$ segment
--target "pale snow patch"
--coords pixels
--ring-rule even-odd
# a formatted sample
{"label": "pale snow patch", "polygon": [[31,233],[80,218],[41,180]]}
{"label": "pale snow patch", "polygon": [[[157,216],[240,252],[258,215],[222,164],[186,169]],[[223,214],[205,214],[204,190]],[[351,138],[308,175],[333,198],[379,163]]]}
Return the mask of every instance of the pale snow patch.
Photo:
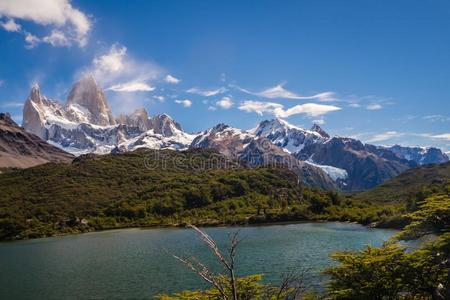
{"label": "pale snow patch", "polygon": [[330,178],[334,180],[335,181],[339,179],[340,179],[344,180],[348,178],[348,174],[346,170],[331,166],[327,165],[322,165],[314,163],[310,161],[305,161],[306,163],[319,168],[321,169],[330,176]]}

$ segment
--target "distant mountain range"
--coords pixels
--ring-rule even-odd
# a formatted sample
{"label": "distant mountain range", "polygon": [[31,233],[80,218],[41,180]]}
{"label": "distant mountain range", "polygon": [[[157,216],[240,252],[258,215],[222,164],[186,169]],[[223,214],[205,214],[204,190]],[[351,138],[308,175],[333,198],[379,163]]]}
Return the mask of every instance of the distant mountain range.
{"label": "distant mountain range", "polygon": [[214,149],[220,153],[248,165],[285,164],[296,172],[304,183],[325,188],[339,187],[344,190],[364,190],[375,186],[409,169],[425,164],[443,163],[450,159],[438,148],[405,147],[401,146],[384,147],[365,144],[356,139],[331,136],[319,126],[315,125],[309,130],[294,126],[280,119],[262,121],[255,129],[244,130],[220,124],[197,134],[186,133],[179,124],[166,114],[149,117],[144,107],[129,115],[113,116],[105,95],[92,76],[87,76],[74,84],[64,105],[49,99],[42,95],[38,85],[33,86],[24,107],[23,126],[25,130],[38,136],[49,143],[75,155],[90,153],[103,154],[113,152],[126,152],[141,148],[182,150],[200,148]]}

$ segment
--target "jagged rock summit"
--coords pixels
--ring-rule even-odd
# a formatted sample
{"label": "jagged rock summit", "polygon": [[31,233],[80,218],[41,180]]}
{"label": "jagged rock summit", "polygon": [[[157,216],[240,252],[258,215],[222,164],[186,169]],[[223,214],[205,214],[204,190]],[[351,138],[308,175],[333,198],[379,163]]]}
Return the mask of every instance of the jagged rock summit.
{"label": "jagged rock summit", "polygon": [[281,148],[290,153],[296,153],[308,145],[318,143],[322,143],[326,141],[327,137],[318,132],[310,130],[306,130],[290,124],[284,120],[278,118],[270,120],[262,121],[256,128],[251,130],[252,133],[259,137],[265,137]]}
{"label": "jagged rock summit", "polygon": [[322,137],[326,138],[330,138],[330,135],[318,125],[319,124],[314,123],[311,129],[311,131],[319,133]]}
{"label": "jagged rock summit", "polygon": [[111,110],[107,102],[105,94],[98,86],[93,76],[87,75],[74,84],[68,96],[66,104],[66,111],[73,121],[78,122],[83,122],[102,126],[115,125],[116,123]]}
{"label": "jagged rock summit", "polygon": [[149,117],[145,108],[138,109],[129,115],[120,115],[115,119],[110,108],[105,95],[92,76],[87,75],[74,84],[68,96],[66,104],[62,105],[43,96],[38,85],[33,86],[24,107],[23,114],[23,125],[26,130],[59,147],[76,155],[87,153],[110,153],[114,148],[123,151],[131,151],[135,149],[144,147],[162,149],[186,149],[195,137],[183,131],[180,125],[167,115],[163,114]]}

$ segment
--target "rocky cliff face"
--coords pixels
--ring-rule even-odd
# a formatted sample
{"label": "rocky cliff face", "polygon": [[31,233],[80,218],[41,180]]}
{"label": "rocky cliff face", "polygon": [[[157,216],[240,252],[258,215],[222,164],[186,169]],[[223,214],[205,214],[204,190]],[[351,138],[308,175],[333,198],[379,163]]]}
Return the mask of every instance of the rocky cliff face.
{"label": "rocky cliff face", "polygon": [[149,119],[149,128],[152,128],[156,134],[160,134],[164,136],[171,136],[175,135],[178,131],[182,131],[181,125],[173,120],[171,117],[166,114],[159,114]]}
{"label": "rocky cliff face", "polygon": [[35,134],[45,140],[48,138],[46,126],[53,122],[57,122],[58,119],[63,120],[66,118],[66,113],[63,108],[59,103],[51,101],[41,94],[39,85],[35,84],[31,89],[31,91],[25,103],[23,111],[23,127],[29,132]]}
{"label": "rocky cliff face", "polygon": [[142,131],[146,131],[150,128],[149,117],[147,112],[144,107],[136,110],[131,114],[130,115],[120,114],[116,121],[117,124],[122,124],[130,126],[137,127]]}
{"label": "rocky cliff face", "polygon": [[25,131],[22,127],[18,126],[10,117],[9,114],[0,113],[0,167],[8,167],[25,168],[49,162],[71,162],[74,156],[59,149],[47,143],[36,135]]}
{"label": "rocky cliff face", "polygon": [[72,121],[79,123],[88,123],[101,126],[115,125],[115,120],[107,102],[105,95],[101,89],[97,85],[94,78],[89,75],[84,77],[73,86],[67,99],[66,107],[67,114]]}

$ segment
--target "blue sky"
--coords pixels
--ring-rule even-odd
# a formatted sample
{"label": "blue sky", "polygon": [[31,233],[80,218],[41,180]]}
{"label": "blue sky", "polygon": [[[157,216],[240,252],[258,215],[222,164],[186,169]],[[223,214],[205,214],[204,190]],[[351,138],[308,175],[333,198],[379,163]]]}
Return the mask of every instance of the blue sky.
{"label": "blue sky", "polygon": [[308,128],[317,121],[331,134],[354,137],[376,144],[433,145],[450,151],[450,1],[424,1],[217,1],[101,1],[35,0],[0,0],[0,111],[8,111],[20,123],[22,106],[33,83],[39,83],[44,94],[50,98],[64,102],[71,84],[84,73],[92,73],[105,90],[116,115],[143,106],[152,114],[166,112],[182,124],[187,131],[200,131],[221,122],[245,129],[254,127],[259,121],[277,116],[293,124]]}

